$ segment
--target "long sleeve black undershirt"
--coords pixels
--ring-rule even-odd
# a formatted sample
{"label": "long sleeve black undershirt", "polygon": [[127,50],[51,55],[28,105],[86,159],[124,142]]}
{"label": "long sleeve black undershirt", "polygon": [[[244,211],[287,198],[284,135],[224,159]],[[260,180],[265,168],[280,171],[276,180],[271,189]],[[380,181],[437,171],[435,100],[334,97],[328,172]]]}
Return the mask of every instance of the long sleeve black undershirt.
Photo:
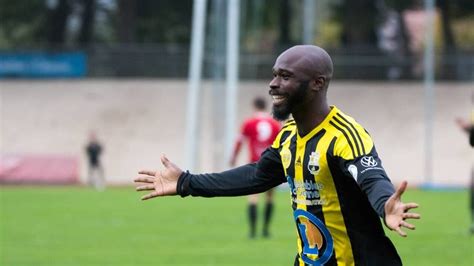
{"label": "long sleeve black undershirt", "polygon": [[[341,159],[340,169],[348,169],[350,165],[355,165],[359,171],[357,178],[357,183],[366,196],[372,207],[380,217],[385,217],[385,212],[384,208],[387,200],[395,191],[394,187],[382,165],[382,162],[378,155],[375,145],[367,155],[362,156],[349,160]],[[371,168],[363,165],[360,161],[366,157],[371,157],[376,163],[376,167]],[[346,172],[347,176],[351,176],[351,173]]]}
{"label": "long sleeve black undershirt", "polygon": [[179,177],[177,189],[178,194],[184,197],[189,195],[206,197],[225,196],[237,196],[248,195],[263,192],[280,184],[286,182],[286,180],[277,150],[268,147],[263,153],[258,163],[252,163],[219,173],[197,174],[192,174],[185,172]]}
{"label": "long sleeve black undershirt", "polygon": [[389,179],[380,175],[375,175],[365,178],[359,185],[364,193],[366,194],[370,203],[372,207],[377,213],[381,217],[385,217],[385,209],[384,211],[385,204],[388,199],[395,191],[393,186]]}
{"label": "long sleeve black undershirt", "polygon": [[184,197],[188,195],[208,197],[225,196],[238,196],[254,194],[263,192],[282,183],[276,179],[267,179],[256,174],[258,170],[256,164],[249,164],[219,173],[198,174],[196,176],[185,171],[180,177],[178,185],[178,194]]}

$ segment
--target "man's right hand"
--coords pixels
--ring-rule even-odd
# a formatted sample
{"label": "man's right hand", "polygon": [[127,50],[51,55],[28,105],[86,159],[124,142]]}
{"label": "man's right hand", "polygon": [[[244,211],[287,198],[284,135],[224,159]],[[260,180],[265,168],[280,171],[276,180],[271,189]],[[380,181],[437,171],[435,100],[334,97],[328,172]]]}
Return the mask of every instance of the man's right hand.
{"label": "man's right hand", "polygon": [[154,191],[150,193],[145,195],[140,199],[146,200],[160,196],[175,195],[177,194],[177,182],[179,178],[183,171],[173,163],[164,155],[161,155],[161,162],[165,168],[159,171],[141,170],[138,173],[142,175],[133,180],[138,183],[146,183],[143,185],[136,187],[136,191]]}

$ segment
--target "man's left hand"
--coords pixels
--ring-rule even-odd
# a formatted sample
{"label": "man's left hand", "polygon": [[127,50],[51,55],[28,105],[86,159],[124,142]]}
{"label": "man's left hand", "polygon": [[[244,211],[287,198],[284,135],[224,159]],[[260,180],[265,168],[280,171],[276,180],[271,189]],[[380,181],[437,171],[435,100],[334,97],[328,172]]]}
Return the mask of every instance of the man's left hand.
{"label": "man's left hand", "polygon": [[404,238],[408,235],[400,228],[404,227],[412,230],[416,229],[414,225],[407,222],[406,223],[406,219],[420,219],[420,214],[416,213],[412,213],[408,212],[410,209],[417,208],[419,204],[413,203],[406,203],[406,204],[401,201],[401,196],[405,191],[407,187],[407,182],[403,181],[399,188],[396,191],[387,201],[385,204],[385,223],[388,228],[395,231]]}

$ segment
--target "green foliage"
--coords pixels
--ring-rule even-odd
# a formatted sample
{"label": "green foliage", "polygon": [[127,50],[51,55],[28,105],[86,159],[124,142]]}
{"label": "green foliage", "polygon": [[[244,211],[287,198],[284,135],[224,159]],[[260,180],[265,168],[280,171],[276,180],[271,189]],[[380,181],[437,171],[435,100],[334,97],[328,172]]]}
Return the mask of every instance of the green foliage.
{"label": "green foliage", "polygon": [[47,9],[44,1],[17,0],[13,1],[9,0],[0,0],[0,16],[1,20],[0,27],[0,48],[8,48],[18,46],[25,46],[25,43],[31,44],[32,43],[42,43],[46,41],[46,35],[45,26],[47,22]]}
{"label": "green foliage", "polygon": [[137,42],[188,43],[191,37],[192,5],[193,4],[192,0],[181,1],[171,0],[161,0],[159,1],[149,0],[138,1],[137,30]]}
{"label": "green foliage", "polygon": [[467,49],[471,49],[474,45],[474,28],[473,24],[474,18],[474,14],[470,15],[472,16],[464,17],[458,19],[452,23],[453,30],[458,46]]}
{"label": "green foliage", "polygon": [[340,23],[338,23],[332,20],[328,20],[321,23],[319,34],[316,38],[316,40],[318,41],[314,42],[323,47],[338,47],[340,43],[340,39],[341,31],[342,31]]}
{"label": "green foliage", "polygon": [[[295,229],[292,219],[287,191],[277,191],[275,215],[272,225],[272,239],[247,239],[246,198],[224,198],[214,199],[170,197],[143,202],[139,201],[139,194],[132,188],[112,188],[100,193],[87,188],[73,187],[1,187],[0,195],[0,265],[10,266],[19,265],[46,265],[51,266],[80,265],[292,265],[296,250]],[[469,220],[466,191],[456,192],[428,192],[409,190],[405,196],[405,201],[418,201],[423,219],[415,222],[417,230],[410,233],[407,239],[389,233],[401,255],[405,265],[472,265],[468,257],[473,255],[474,238],[467,234]]]}
{"label": "green foliage", "polygon": [[[407,9],[411,8],[416,5],[416,1],[410,0],[386,0],[385,2],[387,6],[393,8],[399,12],[404,10]],[[421,1],[417,2],[422,5],[424,3]]]}

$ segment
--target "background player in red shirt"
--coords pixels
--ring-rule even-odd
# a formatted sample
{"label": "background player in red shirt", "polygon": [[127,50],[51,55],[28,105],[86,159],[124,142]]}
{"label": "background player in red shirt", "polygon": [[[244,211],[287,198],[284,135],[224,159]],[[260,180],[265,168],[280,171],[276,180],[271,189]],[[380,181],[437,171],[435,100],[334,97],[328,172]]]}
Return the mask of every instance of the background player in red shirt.
{"label": "background player in red shirt", "polygon": [[[230,166],[235,166],[237,157],[241,149],[243,142],[247,141],[248,145],[250,162],[257,162],[260,158],[261,153],[272,144],[280,129],[280,123],[273,119],[271,115],[266,112],[266,101],[262,98],[258,97],[253,100],[254,113],[251,117],[244,121],[241,127],[240,134],[238,138],[232,155],[230,161]],[[256,232],[257,212],[258,194],[249,195],[248,215],[250,224],[250,237],[254,239]],[[268,229],[273,210],[273,189],[271,189],[266,192],[266,202],[264,215],[263,232],[263,237],[269,237],[269,231]]]}

